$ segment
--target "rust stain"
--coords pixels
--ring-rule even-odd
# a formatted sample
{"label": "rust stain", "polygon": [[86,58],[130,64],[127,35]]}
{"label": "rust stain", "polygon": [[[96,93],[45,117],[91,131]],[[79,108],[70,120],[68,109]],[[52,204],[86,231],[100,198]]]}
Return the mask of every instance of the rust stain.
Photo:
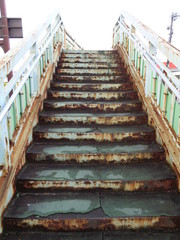
{"label": "rust stain", "polygon": [[37,219],[33,218],[29,219],[10,219],[6,220],[6,226],[9,228],[18,230],[19,229],[23,230],[30,229],[44,231],[53,231],[55,232],[62,231],[93,230],[130,230],[128,229],[135,230],[152,229],[156,230],[171,229],[178,228],[180,221],[179,217],[170,217],[162,216],[160,217],[133,217],[111,218],[106,217],[98,218],[97,217],[91,218],[81,218],[77,219],[73,218],[57,219],[54,218],[50,219]]}

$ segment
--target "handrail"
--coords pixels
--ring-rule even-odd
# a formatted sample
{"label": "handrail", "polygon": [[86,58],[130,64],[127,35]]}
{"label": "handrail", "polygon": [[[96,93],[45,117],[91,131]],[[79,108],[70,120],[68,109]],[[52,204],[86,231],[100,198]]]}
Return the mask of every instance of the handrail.
{"label": "handrail", "polygon": [[83,49],[76,41],[69,33],[69,32],[66,31],[68,30],[65,30],[66,34],[66,41],[68,41],[71,45],[72,46],[76,49],[78,49],[83,50]]}
{"label": "handrail", "polygon": [[180,81],[163,63],[161,56],[165,56],[169,61],[174,63],[174,64],[180,72],[180,51],[171,45],[134,17],[125,11],[123,11],[120,16],[114,28],[113,37],[113,42],[114,48],[119,46],[126,53],[129,63],[138,74],[141,79],[143,84],[146,97],[149,97],[161,113],[161,115],[165,118],[173,132],[178,142],[180,141],[180,117],[179,119],[180,111]]}
{"label": "handrail", "polygon": [[[56,61],[55,56],[59,45],[61,45],[63,50],[67,47],[73,49],[82,49],[71,36],[67,32],[64,27],[60,14],[56,12],[47,18],[45,22],[39,26],[36,30],[31,33],[14,48],[7,52],[1,60],[0,58],[0,134],[0,150],[1,154],[0,161],[0,176],[4,173],[6,173],[11,165],[11,154],[14,146],[11,143],[14,136],[14,133],[21,130],[20,123],[23,118],[26,114],[26,108],[33,105],[35,98],[39,95],[42,83],[46,73],[55,62]],[[10,72],[13,72],[13,76],[8,83],[7,77]],[[66,39],[70,39],[67,46]],[[18,132],[17,136],[19,136]]]}

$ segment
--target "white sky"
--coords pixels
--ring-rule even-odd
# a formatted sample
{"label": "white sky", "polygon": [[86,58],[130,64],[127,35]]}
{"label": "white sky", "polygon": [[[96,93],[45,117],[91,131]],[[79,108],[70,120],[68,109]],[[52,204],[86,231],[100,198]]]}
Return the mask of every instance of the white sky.
{"label": "white sky", "polygon": [[[142,0],[72,0],[6,0],[7,13],[8,17],[22,17],[23,21],[23,25],[24,37],[55,10],[59,10],[65,26],[68,31],[84,49],[110,49],[112,45],[112,33],[114,25],[123,9],[124,9],[130,13],[157,33],[164,38],[168,40],[168,35],[167,26],[170,25],[170,16],[172,12],[176,12],[180,13],[180,0],[150,0],[148,1]],[[174,22],[174,33],[172,41],[173,45],[180,49],[180,18]]]}

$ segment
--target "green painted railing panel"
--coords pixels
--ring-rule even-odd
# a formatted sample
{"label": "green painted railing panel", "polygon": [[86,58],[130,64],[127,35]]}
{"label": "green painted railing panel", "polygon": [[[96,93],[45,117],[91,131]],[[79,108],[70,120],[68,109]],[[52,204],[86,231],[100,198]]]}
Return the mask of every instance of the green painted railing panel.
{"label": "green painted railing panel", "polygon": [[172,95],[169,91],[168,91],[166,103],[165,115],[168,120],[169,121],[170,121],[171,109]]}
{"label": "green painted railing panel", "polygon": [[9,139],[12,139],[13,134],[16,127],[16,116],[14,103],[13,103],[8,113],[8,129]]}
{"label": "green painted railing panel", "polygon": [[154,90],[155,94],[154,95],[155,99],[157,99],[158,87],[158,85],[159,81],[160,81],[158,76],[156,76],[155,81],[155,89]]}
{"label": "green painted railing panel", "polygon": [[176,100],[175,104],[174,115],[172,127],[173,127],[177,135],[179,134],[178,131],[179,127],[180,115],[180,105]]}
{"label": "green painted railing panel", "polygon": [[159,104],[161,109],[163,110],[164,105],[162,104],[164,104],[163,100],[164,102],[164,91],[165,87],[163,83],[161,83],[160,88],[160,104]]}

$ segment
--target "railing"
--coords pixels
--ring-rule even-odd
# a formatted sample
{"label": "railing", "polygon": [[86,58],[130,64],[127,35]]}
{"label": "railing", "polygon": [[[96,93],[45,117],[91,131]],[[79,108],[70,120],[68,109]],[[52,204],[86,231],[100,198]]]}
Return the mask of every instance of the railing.
{"label": "railing", "polygon": [[[11,155],[14,147],[20,135],[23,124],[23,118],[27,113],[26,111],[27,107],[32,106],[35,99],[39,94],[44,77],[50,66],[56,61],[55,54],[59,45],[66,47],[68,40],[68,46],[72,49],[79,49],[80,47],[70,35],[67,35],[59,13],[55,13],[47,19],[45,23],[39,27],[36,31],[32,32],[27,38],[21,41],[17,47],[9,51],[0,61],[0,154],[0,175],[7,173],[12,164]],[[7,77],[11,73],[13,73],[13,77],[8,82]]]}
{"label": "railing", "polygon": [[174,63],[177,68],[180,72],[180,51],[175,48],[163,39],[148,28],[135,18],[129,14],[127,12],[123,11],[118,20],[114,28],[113,39],[113,48],[120,46],[123,50],[127,56],[129,62],[129,66],[132,66],[138,74],[144,87],[145,95],[150,98],[152,103],[156,107],[159,112],[164,118],[172,130],[177,142],[180,142],[180,81],[163,63],[165,57],[170,62]]}

